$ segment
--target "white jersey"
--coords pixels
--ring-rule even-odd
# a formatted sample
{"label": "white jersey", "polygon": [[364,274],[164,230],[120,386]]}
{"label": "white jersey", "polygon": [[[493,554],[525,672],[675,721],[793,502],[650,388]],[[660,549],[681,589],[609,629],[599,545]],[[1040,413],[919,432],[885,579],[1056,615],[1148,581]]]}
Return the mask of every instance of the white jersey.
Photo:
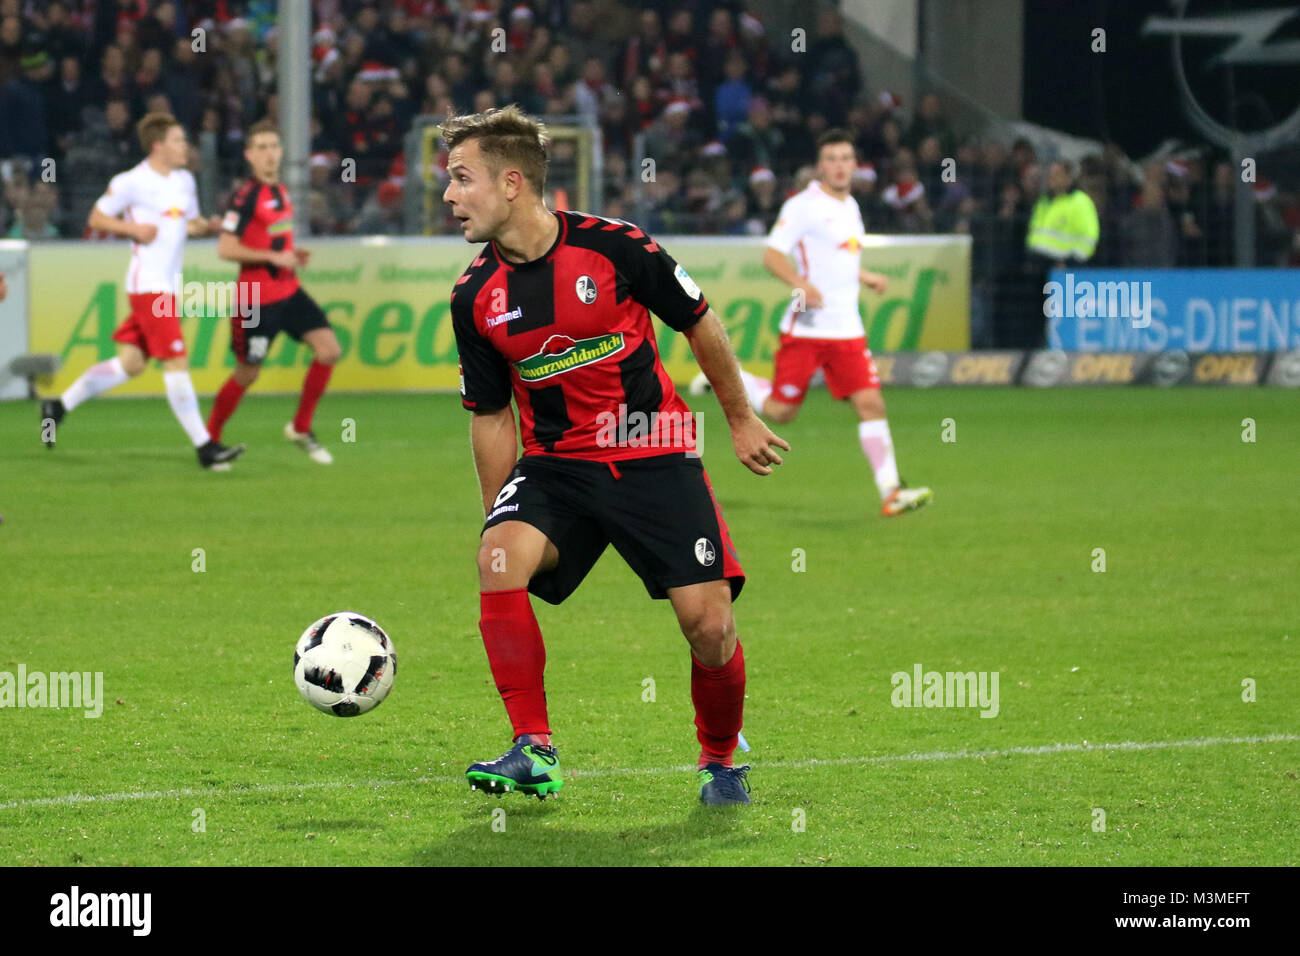
{"label": "white jersey", "polygon": [[178,294],[184,245],[189,220],[199,217],[195,180],[189,170],[177,169],[164,177],[145,161],[113,177],[106,192],[96,203],[96,207],[107,215],[122,216],[132,222],[153,224],[158,228],[154,241],[143,245],[132,241],[132,257],[126,273],[125,288],[129,294],[168,292]]}
{"label": "white jersey", "polygon": [[830,196],[815,179],[808,187],[784,202],[766,245],[786,255],[793,254],[799,273],[821,292],[824,304],[821,308],[796,311],[793,298],[781,321],[780,332],[798,337],[826,339],[848,339],[864,337],[865,333],[859,312],[860,254],[865,229],[858,202],[851,195],[841,200]]}

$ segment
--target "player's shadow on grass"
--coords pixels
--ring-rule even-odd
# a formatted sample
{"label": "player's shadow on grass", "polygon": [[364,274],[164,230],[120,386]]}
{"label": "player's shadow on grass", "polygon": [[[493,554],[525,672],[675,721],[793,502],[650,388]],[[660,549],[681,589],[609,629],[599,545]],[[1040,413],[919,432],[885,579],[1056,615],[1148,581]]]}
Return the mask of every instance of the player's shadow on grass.
{"label": "player's shadow on grass", "polygon": [[[493,800],[466,815],[474,821],[449,834],[446,838],[416,853],[412,862],[423,866],[646,866],[691,864],[704,854],[719,850],[741,850],[760,838],[746,826],[746,807],[682,809],[680,821],[651,826],[634,826],[635,808],[622,806],[614,812],[626,812],[630,824],[620,827],[616,818],[603,820],[608,828],[585,828],[577,806],[565,807],[558,799],[549,806],[531,799],[524,803]],[[499,807],[504,811],[495,831],[492,811]]]}

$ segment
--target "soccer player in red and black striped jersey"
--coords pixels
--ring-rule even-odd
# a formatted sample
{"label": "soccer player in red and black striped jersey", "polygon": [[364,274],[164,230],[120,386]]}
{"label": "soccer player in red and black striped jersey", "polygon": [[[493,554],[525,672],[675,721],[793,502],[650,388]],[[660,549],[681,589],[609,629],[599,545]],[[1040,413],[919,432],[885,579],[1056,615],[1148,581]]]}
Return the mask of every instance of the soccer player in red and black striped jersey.
{"label": "soccer player in red and black striped jersey", "polygon": [[[746,768],[732,765],[743,713],[746,674],[731,607],[744,582],[743,572],[698,454],[692,417],[660,362],[650,312],[686,336],[726,415],[737,457],[756,474],[769,475],[787,446],[750,409],[727,335],[698,287],[662,246],[631,223],[547,209],[542,200],[547,161],[545,127],[513,107],[449,119],[442,127],[451,179],[445,193],[467,241],[486,243],[452,290],[451,309],[460,358],[463,406],[473,412],[471,440],[486,518],[478,558],[481,600],[480,628],[492,673],[514,729],[514,746],[497,760],[474,764],[466,771],[472,786],[492,793],[514,790],[544,796],[562,784],[543,684],[545,649],[528,593],[558,605],[576,588],[610,543],[641,578],[652,599],[669,599],[692,652],[691,690],[700,751],[701,800],[707,804],[748,803]],[[519,456],[512,399],[518,408],[523,454]]]}
{"label": "soccer player in red and black striped jersey", "polygon": [[207,427],[216,441],[246,391],[257,378],[272,341],[280,331],[309,346],[314,357],[305,377],[295,419],[285,425],[284,435],[320,464],[332,463],[330,452],[319,444],[312,429],[313,415],[341,353],[339,342],[323,311],[301,287],[295,269],[308,263],[310,253],[293,245],[293,212],[288,193],[278,179],[283,152],[277,127],[269,120],[260,120],[249,129],[244,155],[254,175],[237,189],[224,216],[217,252],[221,258],[240,263],[236,309],[231,318],[231,341],[238,365],[217,394]]}

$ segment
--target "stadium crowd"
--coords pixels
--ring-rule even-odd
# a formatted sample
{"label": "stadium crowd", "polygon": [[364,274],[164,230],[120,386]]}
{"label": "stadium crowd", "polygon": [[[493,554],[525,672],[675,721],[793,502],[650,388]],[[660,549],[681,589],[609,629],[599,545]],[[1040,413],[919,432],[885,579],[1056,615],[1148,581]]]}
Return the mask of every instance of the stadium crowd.
{"label": "stadium crowd", "polygon": [[[823,129],[843,125],[856,137],[861,165],[853,182],[869,231],[888,233],[966,232],[975,236],[974,281],[997,282],[1021,267],[1027,222],[1045,181],[1045,165],[1027,140],[1009,142],[994,131],[955,129],[941,96],[927,92],[914,105],[871,87],[834,6],[812,14],[805,53],[773,39],[743,0],[375,0],[313,0],[310,216],[314,233],[404,232],[405,136],[415,118],[516,103],[532,113],[591,117],[603,130],[605,179],[602,213],[636,219],[654,233],[763,234],[769,229],[784,198],[811,178],[812,143]],[[147,110],[171,111],[189,130],[205,211],[220,203],[241,176],[243,134],[258,118],[277,115],[275,0],[0,0],[0,158],[4,181],[0,234],[31,239],[82,236],[89,207],[112,175],[141,159],[133,125]],[[1102,225],[1096,265],[1228,265],[1234,260],[1234,168],[1208,151],[1138,166],[1113,145],[1079,163],[1076,182],[1093,200]],[[1257,262],[1263,266],[1300,263],[1300,200],[1261,179],[1256,185]],[[422,229],[449,233],[455,224],[440,215]],[[355,162],[355,183],[340,175],[344,159]],[[653,161],[654,175],[644,182],[645,157]]]}

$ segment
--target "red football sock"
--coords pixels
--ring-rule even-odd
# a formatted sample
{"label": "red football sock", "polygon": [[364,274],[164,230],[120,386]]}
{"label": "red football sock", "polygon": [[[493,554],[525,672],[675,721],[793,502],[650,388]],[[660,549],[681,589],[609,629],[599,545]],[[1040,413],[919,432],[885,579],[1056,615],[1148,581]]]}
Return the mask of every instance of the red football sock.
{"label": "red football sock", "polygon": [[235,411],[246,389],[231,376],[224,384],[216,396],[214,402],[207,425],[210,438],[214,441],[220,442],[224,425]]}
{"label": "red football sock", "polygon": [[334,366],[313,361],[305,376],[299,406],[293,422],[294,429],[300,433],[311,432],[312,421],[316,407],[329,381]]}
{"label": "red football sock", "polygon": [[691,694],[696,713],[697,736],[702,748],[698,766],[716,762],[728,767],[733,766],[733,756],[742,722],[746,680],[742,647],[738,641],[735,652],[729,662],[718,668],[705,667],[692,655]]}
{"label": "red football sock", "polygon": [[481,592],[481,616],[479,624],[491,670],[514,730],[515,739],[525,735],[545,735],[548,744],[550,732],[543,681],[545,650],[542,635],[529,600],[527,588]]}

